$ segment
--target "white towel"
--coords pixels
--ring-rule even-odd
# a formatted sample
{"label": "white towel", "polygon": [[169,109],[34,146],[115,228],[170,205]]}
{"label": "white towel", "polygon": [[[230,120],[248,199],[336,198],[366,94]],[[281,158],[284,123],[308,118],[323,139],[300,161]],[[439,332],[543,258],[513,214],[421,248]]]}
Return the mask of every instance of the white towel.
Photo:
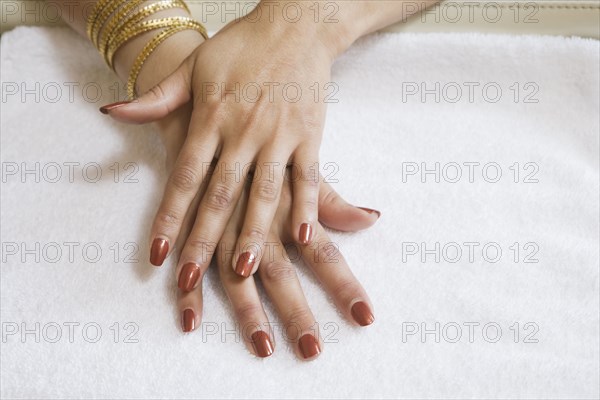
{"label": "white towel", "polygon": [[[154,127],[121,125],[98,113],[99,106],[125,97],[113,90],[116,79],[90,44],[67,28],[20,28],[2,35],[2,70],[1,153],[2,160],[1,391],[2,398],[325,398],[488,398],[597,398],[599,394],[599,42],[575,38],[462,34],[381,34],[361,40],[335,63],[332,80],[340,88],[329,107],[321,154],[324,175],[339,180],[335,187],[350,202],[383,211],[380,221],[370,230],[356,234],[331,234],[374,302],[376,322],[369,328],[354,328],[342,318],[306,267],[298,266],[301,282],[326,341],[323,354],[314,362],[299,362],[275,327],[276,353],[263,361],[248,354],[235,332],[235,320],[214,269],[204,281],[204,324],[195,334],[181,334],[175,303],[174,259],[158,270],[148,264],[147,234],[165,182],[164,155]],[[138,242],[137,263],[124,262],[134,249]],[[264,298],[271,321],[279,322],[268,300]]]}

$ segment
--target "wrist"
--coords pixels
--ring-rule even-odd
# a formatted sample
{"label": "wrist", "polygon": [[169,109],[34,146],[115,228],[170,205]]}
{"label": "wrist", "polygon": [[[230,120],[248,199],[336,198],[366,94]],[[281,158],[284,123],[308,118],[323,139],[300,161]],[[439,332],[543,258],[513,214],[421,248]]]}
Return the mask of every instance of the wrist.
{"label": "wrist", "polygon": [[332,2],[328,0],[302,1],[286,0],[280,1],[262,0],[259,4],[260,10],[254,10],[260,15],[260,22],[273,25],[275,29],[288,30],[301,38],[305,38],[309,41],[317,40],[323,45],[334,59],[344,52],[356,40],[369,32],[369,14],[371,9],[378,5],[369,4],[378,2],[360,1],[354,1]]}
{"label": "wrist", "polygon": [[[344,23],[340,17],[343,5],[338,7],[336,2],[332,12],[330,8],[334,4],[330,1],[323,1],[317,0],[313,2],[286,0],[281,1],[261,0],[255,9],[243,19],[250,24],[255,26],[257,34],[264,33],[269,40],[276,38],[283,38],[297,46],[313,47],[318,46],[325,50],[332,61],[349,47],[360,35],[356,24]],[[348,14],[349,9],[344,9],[344,20]]]}
{"label": "wrist", "polygon": [[[143,63],[137,78],[136,86],[139,93],[144,93],[172,73],[193,50],[204,42],[204,37],[197,31],[190,29],[178,32],[169,37],[159,44]],[[160,31],[152,30],[134,37],[119,48],[114,55],[114,70],[122,81],[126,83],[136,60],[145,47]],[[189,17],[186,11],[179,9],[168,9],[150,15],[144,20],[169,17]]]}
{"label": "wrist", "polygon": [[175,71],[188,56],[199,46],[205,41],[199,32],[192,30],[185,30],[175,34],[167,39],[150,55],[144,64],[138,76],[137,83],[138,93],[144,93],[159,83]]}

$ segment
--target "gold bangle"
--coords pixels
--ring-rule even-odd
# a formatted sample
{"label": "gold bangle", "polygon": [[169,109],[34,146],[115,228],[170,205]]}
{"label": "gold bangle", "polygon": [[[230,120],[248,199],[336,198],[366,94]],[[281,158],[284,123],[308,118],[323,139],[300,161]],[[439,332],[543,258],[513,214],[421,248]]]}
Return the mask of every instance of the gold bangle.
{"label": "gold bangle", "polygon": [[120,24],[115,27],[115,33],[121,30],[125,27],[135,24],[141,21],[150,15],[164,10],[176,8],[181,8],[185,10],[189,15],[190,13],[189,9],[183,1],[179,0],[163,0],[158,2],[151,4],[141,9],[139,12],[129,16],[123,20]]}
{"label": "gold bangle", "polygon": [[131,0],[126,3],[122,9],[117,11],[107,22],[102,29],[99,35],[98,44],[98,49],[102,55],[105,55],[108,41],[110,38],[117,30],[115,29],[123,19],[127,18],[129,15],[135,8],[146,0]]}
{"label": "gold bangle", "polygon": [[187,23],[182,22],[172,27],[162,31],[149,42],[146,45],[136,59],[132,67],[127,84],[127,90],[129,98],[133,100],[136,96],[135,86],[139,74],[143,65],[147,59],[164,40],[176,33],[184,30],[191,29],[198,30],[201,34],[204,29],[204,27],[199,23],[193,20]]}
{"label": "gold bangle", "polygon": [[[99,0],[95,4],[87,18],[86,32],[88,37],[97,48],[102,52],[104,46],[99,46],[98,42],[100,42],[99,37],[100,29],[105,25],[106,21],[115,11],[119,14],[112,18],[116,25],[113,27],[108,27],[102,30],[102,37],[111,36],[110,28],[115,32],[119,31],[121,28],[129,23],[135,23],[145,18],[154,13],[164,10],[175,8],[183,8],[189,15],[191,13],[186,3],[181,0],[161,0],[153,3],[146,6],[137,13],[130,16],[128,15],[136,5],[144,0],[135,1],[119,0]],[[117,10],[122,3],[126,3],[122,12]]]}
{"label": "gold bangle", "polygon": [[92,26],[91,39],[94,45],[98,48],[99,33],[101,29],[112,14],[120,8],[124,3],[126,4],[127,0],[111,0],[99,13]]}
{"label": "gold bangle", "polygon": [[[147,23],[148,21],[139,22],[148,16],[157,12],[174,8],[181,8],[187,11],[187,6],[182,1],[176,0],[173,1],[170,0],[152,4],[144,8],[137,13],[129,16],[114,29],[114,34],[110,35],[105,46],[101,51],[104,56],[104,61],[113,69],[113,58],[116,51],[126,42],[134,37],[147,31],[147,29],[141,30],[139,25]],[[125,40],[124,36],[129,36]]]}
{"label": "gold bangle", "polygon": [[94,5],[91,12],[87,17],[86,32],[88,37],[92,40],[92,30],[99,16],[100,11],[103,9],[110,0],[98,0]]}
{"label": "gold bangle", "polygon": [[[184,22],[185,23],[194,21],[190,18],[186,17],[165,17],[167,18],[156,19],[144,21],[132,26],[128,27],[120,32],[112,39],[105,56],[105,60],[110,67],[113,68],[113,59],[117,50],[128,41],[139,35],[148,31],[163,28],[167,28],[176,25],[176,23]],[[205,35],[205,31],[203,27],[201,27],[203,36]]]}
{"label": "gold bangle", "polygon": [[152,14],[165,10],[175,8],[183,8],[188,14],[192,14],[191,13],[186,3],[180,0],[161,0],[146,6],[137,13],[131,16],[124,20],[122,24],[115,29],[119,29],[123,26],[131,23],[135,23],[140,21]]}

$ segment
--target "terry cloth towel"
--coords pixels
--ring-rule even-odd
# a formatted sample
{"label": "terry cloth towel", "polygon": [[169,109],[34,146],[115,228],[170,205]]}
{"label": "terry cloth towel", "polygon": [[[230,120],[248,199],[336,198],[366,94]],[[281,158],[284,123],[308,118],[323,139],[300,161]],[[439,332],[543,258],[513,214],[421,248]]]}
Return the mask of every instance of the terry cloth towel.
{"label": "terry cloth towel", "polygon": [[[204,281],[204,323],[194,334],[182,335],[175,306],[174,259],[158,270],[148,264],[147,233],[166,181],[163,151],[153,126],[126,126],[98,113],[98,106],[124,98],[124,90],[90,44],[67,28],[19,28],[1,36],[2,99],[1,122],[2,191],[1,344],[1,394],[3,398],[544,398],[598,398],[599,392],[599,42],[575,38],[465,34],[378,34],[359,41],[333,65],[331,97],[321,153],[322,173],[349,202],[382,211],[379,223],[363,233],[331,235],[374,301],[376,321],[370,328],[356,328],[343,319],[306,266],[298,264],[298,274],[310,305],[320,325],[325,345],[319,360],[307,363],[296,360],[280,329],[275,326],[276,352],[264,361],[248,354],[235,331],[235,318],[213,267]],[[280,321],[264,295],[265,310],[274,323]]]}

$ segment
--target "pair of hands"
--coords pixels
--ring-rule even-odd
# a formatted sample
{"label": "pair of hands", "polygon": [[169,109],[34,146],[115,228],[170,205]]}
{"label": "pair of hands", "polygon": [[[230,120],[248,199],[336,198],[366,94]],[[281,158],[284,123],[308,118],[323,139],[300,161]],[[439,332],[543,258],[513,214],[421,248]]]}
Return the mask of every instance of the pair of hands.
{"label": "pair of hands", "polygon": [[[151,263],[159,265],[178,248],[179,258],[175,274],[181,293],[178,303],[184,332],[192,331],[200,324],[202,310],[202,277],[215,257],[223,284],[235,311],[243,338],[249,350],[261,357],[272,355],[274,340],[252,276],[256,270],[283,323],[285,338],[292,343],[297,355],[304,360],[316,357],[322,349],[316,322],[303,294],[285,245],[296,244],[292,248],[315,273],[344,315],[359,325],[367,325],[373,322],[372,306],[364,290],[319,222],[332,228],[347,231],[363,229],[375,223],[379,216],[377,212],[350,206],[319,178],[318,153],[326,110],[322,96],[316,100],[308,88],[328,82],[334,53],[320,38],[318,31],[298,32],[298,26],[271,24],[268,28],[239,19],[196,48],[174,73],[134,102],[104,108],[103,112],[120,121],[135,123],[159,121],[166,146],[170,177],[151,231]],[[305,92],[292,98],[282,88],[289,83]]]}

